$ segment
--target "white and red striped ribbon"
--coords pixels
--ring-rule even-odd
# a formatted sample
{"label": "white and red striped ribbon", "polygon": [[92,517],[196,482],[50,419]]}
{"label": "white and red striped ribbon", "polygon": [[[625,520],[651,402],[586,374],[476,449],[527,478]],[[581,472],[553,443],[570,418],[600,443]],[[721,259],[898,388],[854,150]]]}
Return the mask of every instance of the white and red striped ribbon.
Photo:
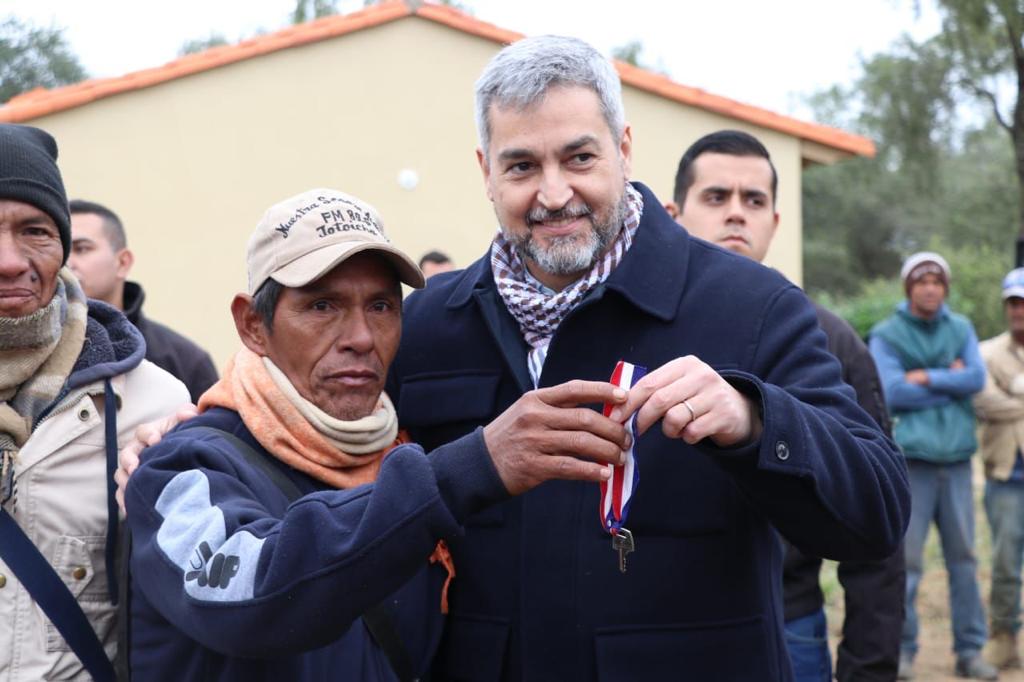
{"label": "white and red striped ribbon", "polygon": [[[628,514],[631,498],[639,483],[639,469],[635,455],[637,441],[636,424],[636,414],[629,416],[627,425],[632,441],[629,449],[624,452],[626,456],[624,465],[608,465],[612,470],[611,478],[600,483],[601,494],[600,515],[603,526],[610,534],[615,535],[624,524]],[[647,370],[643,367],[619,360],[609,382],[628,391],[633,386],[645,375]],[[605,416],[609,415],[614,406],[606,402],[603,412]]]}

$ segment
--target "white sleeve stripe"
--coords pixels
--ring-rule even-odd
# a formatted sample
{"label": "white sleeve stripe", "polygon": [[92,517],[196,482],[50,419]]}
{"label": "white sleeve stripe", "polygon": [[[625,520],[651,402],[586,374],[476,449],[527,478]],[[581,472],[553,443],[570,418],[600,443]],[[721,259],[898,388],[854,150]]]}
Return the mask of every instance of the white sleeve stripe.
{"label": "white sleeve stripe", "polygon": [[180,472],[165,486],[154,507],[164,519],[157,533],[157,544],[171,562],[183,570],[184,589],[188,595],[201,601],[232,602],[253,599],[255,574],[264,540],[244,530],[227,537],[223,511],[211,502],[209,481],[204,473],[198,470]]}

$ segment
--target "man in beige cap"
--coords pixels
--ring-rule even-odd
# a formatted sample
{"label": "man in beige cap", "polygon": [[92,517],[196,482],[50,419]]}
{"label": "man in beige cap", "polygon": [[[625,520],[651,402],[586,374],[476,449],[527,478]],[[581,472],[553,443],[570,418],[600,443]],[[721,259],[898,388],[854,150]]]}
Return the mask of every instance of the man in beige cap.
{"label": "man in beige cap", "polygon": [[248,244],[248,291],[235,297],[230,308],[243,346],[199,404],[200,413],[146,451],[124,494],[133,537],[131,663],[134,679],[319,680],[331,675],[354,680],[410,679],[424,672],[440,635],[448,582],[455,572],[443,540],[459,534],[466,517],[552,477],[597,481],[607,478],[607,462],[619,462],[628,439],[624,427],[578,404],[625,401],[626,393],[604,382],[573,382],[531,393],[487,426],[433,450],[430,457],[398,432],[395,410],[382,388],[401,336],[402,283],[419,288],[425,280],[415,263],[387,240],[375,209],[338,191],[319,189],[293,197],[268,209]]}
{"label": "man in beige cap", "polygon": [[991,635],[985,654],[989,661],[1001,669],[1021,668],[1018,639],[1021,624],[1021,575],[1024,558],[1024,413],[1024,268],[1015,268],[1004,277],[1001,293],[1007,328],[996,336],[979,343],[980,352],[986,366],[986,379],[984,389],[974,396],[973,404],[978,418],[979,453],[985,466],[985,509],[992,534],[991,551],[992,578],[989,605]]}

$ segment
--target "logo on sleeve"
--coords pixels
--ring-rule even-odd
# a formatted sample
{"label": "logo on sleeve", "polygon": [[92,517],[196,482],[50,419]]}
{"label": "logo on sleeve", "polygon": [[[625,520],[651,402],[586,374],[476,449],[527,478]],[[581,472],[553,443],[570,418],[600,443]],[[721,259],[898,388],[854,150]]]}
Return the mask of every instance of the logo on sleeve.
{"label": "logo on sleeve", "polygon": [[203,541],[195,551],[195,556],[190,560],[189,565],[192,570],[188,571],[184,577],[187,582],[196,581],[200,587],[210,587],[226,589],[231,581],[238,573],[240,565],[240,556],[234,555],[214,554],[207,542]]}

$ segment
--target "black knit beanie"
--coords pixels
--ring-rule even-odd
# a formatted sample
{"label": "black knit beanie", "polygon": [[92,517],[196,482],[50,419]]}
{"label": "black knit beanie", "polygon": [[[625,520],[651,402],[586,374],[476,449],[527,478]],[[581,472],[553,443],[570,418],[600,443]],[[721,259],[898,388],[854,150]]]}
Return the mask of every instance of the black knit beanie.
{"label": "black knit beanie", "polygon": [[0,124],[0,199],[20,201],[34,206],[51,216],[58,228],[63,249],[63,263],[67,261],[70,250],[71,238],[69,206],[60,172],[56,164],[58,153],[56,142],[51,135],[37,128],[13,124]]}

